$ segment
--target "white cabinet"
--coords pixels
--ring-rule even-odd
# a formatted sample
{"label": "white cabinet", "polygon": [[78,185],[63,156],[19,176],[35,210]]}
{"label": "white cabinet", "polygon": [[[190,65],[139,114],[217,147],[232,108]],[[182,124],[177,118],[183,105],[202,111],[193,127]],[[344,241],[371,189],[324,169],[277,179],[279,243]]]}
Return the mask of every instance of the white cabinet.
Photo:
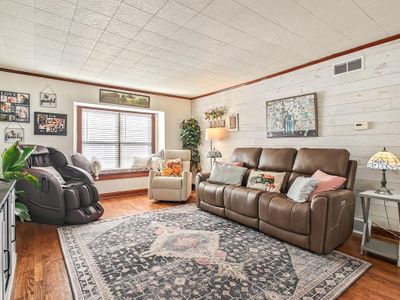
{"label": "white cabinet", "polygon": [[0,181],[0,249],[1,253],[0,266],[1,275],[0,276],[0,300],[10,300],[16,264],[15,228],[15,199],[14,182],[10,182]]}

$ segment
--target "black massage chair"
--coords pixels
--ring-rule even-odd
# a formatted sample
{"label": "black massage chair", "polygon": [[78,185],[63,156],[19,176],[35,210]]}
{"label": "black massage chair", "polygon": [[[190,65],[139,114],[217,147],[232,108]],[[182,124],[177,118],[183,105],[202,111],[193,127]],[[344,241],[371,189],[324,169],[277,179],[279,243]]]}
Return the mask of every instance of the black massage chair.
{"label": "black massage chair", "polygon": [[104,209],[98,201],[99,197],[98,191],[90,174],[79,168],[69,165],[67,160],[63,153],[55,149],[37,145],[36,149],[28,159],[28,164],[26,171],[38,177],[41,185],[40,190],[34,187],[31,183],[24,181],[17,182],[17,190],[23,190],[24,192],[18,195],[18,200],[27,206],[33,222],[56,224],[82,224],[91,222],[96,220],[103,215]]}

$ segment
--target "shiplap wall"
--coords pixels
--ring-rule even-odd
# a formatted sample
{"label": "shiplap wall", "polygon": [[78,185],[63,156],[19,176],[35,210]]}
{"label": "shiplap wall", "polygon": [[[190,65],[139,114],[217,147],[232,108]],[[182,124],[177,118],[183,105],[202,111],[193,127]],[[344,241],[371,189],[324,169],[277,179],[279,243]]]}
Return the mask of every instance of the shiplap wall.
{"label": "shiplap wall", "polygon": [[[367,189],[375,189],[379,184],[381,171],[365,168],[369,158],[384,146],[400,158],[400,40],[361,51],[316,65],[250,85],[222,93],[198,99],[192,102],[192,115],[199,120],[203,129],[208,126],[202,115],[207,109],[217,106],[225,106],[229,113],[239,113],[239,131],[229,133],[227,139],[215,143],[216,148],[223,153],[223,160],[228,160],[233,148],[240,146],[282,147],[304,147],[345,148],[349,150],[352,158],[358,161],[358,167],[355,193]],[[270,139],[266,137],[266,101],[290,96],[317,92],[318,102],[319,137],[299,138],[278,138]],[[365,70],[334,77],[332,75],[332,64],[362,55],[365,59]],[[371,216],[380,226],[388,227],[386,219],[385,209],[380,201],[371,203]],[[400,194],[400,171],[389,171],[387,175],[389,189]],[[388,202],[388,213],[393,230],[400,230],[397,206]],[[209,142],[203,140],[201,148],[203,167],[208,170],[209,166],[206,154],[209,149]],[[352,126],[358,122],[369,122],[370,128],[364,131],[355,131]],[[356,215],[361,216],[360,202],[358,198]]]}

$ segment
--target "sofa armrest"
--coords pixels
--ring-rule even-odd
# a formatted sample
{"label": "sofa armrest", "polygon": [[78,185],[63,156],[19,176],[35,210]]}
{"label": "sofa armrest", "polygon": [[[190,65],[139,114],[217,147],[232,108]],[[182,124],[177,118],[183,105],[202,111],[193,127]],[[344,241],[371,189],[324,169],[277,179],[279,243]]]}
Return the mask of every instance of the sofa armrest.
{"label": "sofa armrest", "polygon": [[196,195],[196,203],[197,207],[200,207],[200,200],[198,194],[198,187],[201,182],[205,181],[210,177],[211,173],[209,172],[201,172],[203,173],[198,173],[196,177],[195,185]]}
{"label": "sofa armrest", "polygon": [[189,171],[183,171],[182,174],[182,200],[187,200],[191,193],[192,179],[192,173]]}
{"label": "sofa armrest", "polygon": [[345,189],[341,189],[333,191],[323,192],[313,196],[310,206],[311,212],[311,223],[310,250],[321,253],[329,253],[335,248],[345,241],[352,232],[353,228],[355,207],[355,195],[351,190]]}
{"label": "sofa armrest", "polygon": [[148,182],[148,196],[150,200],[151,198],[152,200],[153,196],[152,182],[154,178],[155,177],[160,175],[160,172],[156,170],[151,170],[149,171]]}

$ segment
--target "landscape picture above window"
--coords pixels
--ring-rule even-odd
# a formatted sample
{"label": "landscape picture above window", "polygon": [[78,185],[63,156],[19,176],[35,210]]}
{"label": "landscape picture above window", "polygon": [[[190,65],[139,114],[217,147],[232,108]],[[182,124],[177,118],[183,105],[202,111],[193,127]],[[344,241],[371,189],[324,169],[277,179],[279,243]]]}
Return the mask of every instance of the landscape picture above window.
{"label": "landscape picture above window", "polygon": [[155,114],[151,113],[111,110],[97,108],[78,106],[78,122],[77,126],[78,134],[78,151],[88,158],[97,157],[101,162],[103,169],[122,169],[131,168],[133,161],[133,157],[148,157],[151,153],[155,152]]}

